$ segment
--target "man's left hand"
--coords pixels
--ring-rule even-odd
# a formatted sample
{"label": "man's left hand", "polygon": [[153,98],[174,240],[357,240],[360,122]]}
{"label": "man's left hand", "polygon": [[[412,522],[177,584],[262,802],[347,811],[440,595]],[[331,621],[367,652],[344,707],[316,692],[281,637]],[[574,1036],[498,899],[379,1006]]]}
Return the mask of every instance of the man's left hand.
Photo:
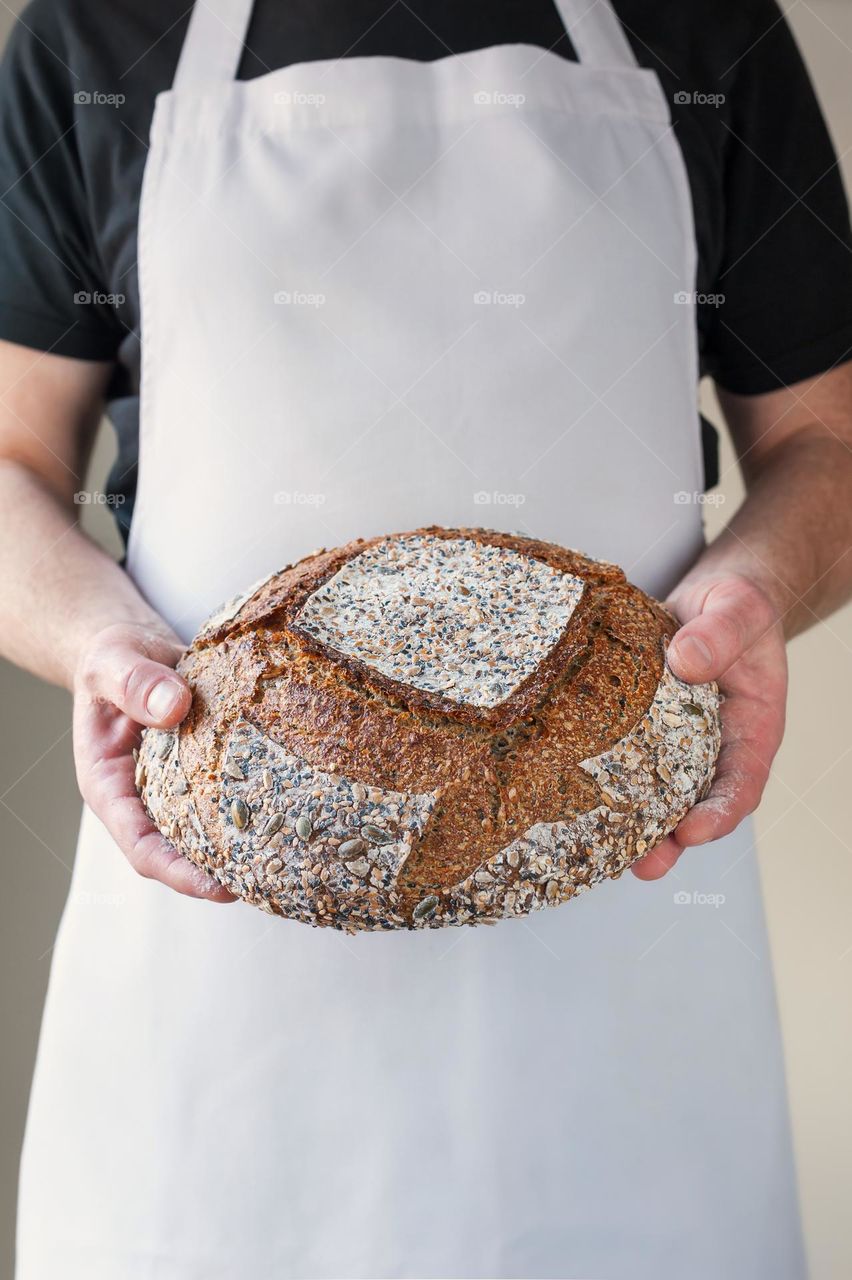
{"label": "man's left hand", "polygon": [[667,661],[675,676],[692,684],[715,680],[722,694],[722,743],[711,792],[685,816],[673,833],[631,868],[643,880],[658,879],[672,868],[686,847],[708,843],[732,832],[759,803],[784,732],[787,689],[787,662],[784,636],[779,613],[766,592],[745,576],[729,575],[684,582],[671,596],[666,604],[682,625],[668,647]]}

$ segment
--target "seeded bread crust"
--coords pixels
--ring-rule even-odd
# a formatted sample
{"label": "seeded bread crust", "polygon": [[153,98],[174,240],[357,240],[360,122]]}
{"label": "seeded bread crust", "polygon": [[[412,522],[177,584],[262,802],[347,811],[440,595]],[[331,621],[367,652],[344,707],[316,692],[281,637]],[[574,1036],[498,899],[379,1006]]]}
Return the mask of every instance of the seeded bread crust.
{"label": "seeded bread crust", "polygon": [[[194,689],[192,711],[176,733],[144,732],[136,781],[151,818],[181,852],[236,894],[273,914],[350,931],[487,923],[567,900],[606,877],[613,877],[659,842],[709,789],[721,738],[715,685],[685,686],[665,666],[665,648],[677,625],[664,608],[629,583],[620,569],[546,542],[490,531],[431,528],[396,536],[400,546],[464,542],[514,552],[579,580],[583,589],[564,629],[540,662],[496,705],[480,706],[396,679],[317,637],[306,621],[306,604],[348,564],[387,543],[388,539],[361,540],[307,557],[258,584],[207,621],[177,667]],[[429,600],[416,603],[429,629]]]}

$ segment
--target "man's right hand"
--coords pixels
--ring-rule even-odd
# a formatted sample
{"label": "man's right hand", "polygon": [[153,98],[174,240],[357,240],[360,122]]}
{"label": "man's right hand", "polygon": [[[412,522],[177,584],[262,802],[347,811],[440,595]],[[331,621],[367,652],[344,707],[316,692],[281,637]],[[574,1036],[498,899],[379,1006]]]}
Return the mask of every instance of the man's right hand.
{"label": "man's right hand", "polygon": [[123,568],[81,530],[79,498],[114,367],[112,362],[75,359],[0,341],[0,654],[36,674],[72,690],[74,698],[74,733],[77,776],[84,799],[110,832],[136,871],[187,895],[225,902],[233,897],[176,851],[150,822],[135,788],[133,749],[139,743],[142,726],[173,727],[189,712],[191,690],[173,669],[182,649],[179,640],[141,595]]}
{"label": "man's right hand", "polygon": [[85,802],[107,828],[136,872],[144,877],[157,880],[179,893],[222,903],[236,900],[214,879],[202,872],[165,840],[144,809],[135,786],[133,749],[139,745],[142,726],[171,729],[185,717],[191,705],[191,692],[185,680],[172,669],[183,649],[176,635],[163,624],[162,629],[135,623],[118,623],[99,631],[83,650],[74,678],[74,749],[78,783]]}

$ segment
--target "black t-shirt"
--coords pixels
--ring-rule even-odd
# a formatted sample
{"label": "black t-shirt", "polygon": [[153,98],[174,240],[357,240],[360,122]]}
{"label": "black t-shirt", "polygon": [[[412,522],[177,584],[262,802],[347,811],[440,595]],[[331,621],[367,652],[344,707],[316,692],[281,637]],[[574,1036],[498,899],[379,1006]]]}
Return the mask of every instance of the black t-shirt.
{"label": "black t-shirt", "polygon": [[[660,74],[690,178],[699,254],[697,293],[710,299],[697,309],[702,371],[730,390],[753,395],[817,375],[852,355],[852,246],[848,210],[834,153],[806,69],[775,0],[614,0],[639,62]],[[154,97],[171,85],[190,11],[165,0],[33,0],[12,32],[0,77],[0,338],[67,356],[116,361],[108,409],[118,437],[119,455],[107,488],[125,499],[115,510],[125,536],[132,512],[138,447],[140,320],[136,265],[137,213]],[[249,79],[294,62],[350,56],[387,55],[429,60],[501,43],[529,43],[571,59],[575,55],[552,0],[358,0],[256,0],[238,76]],[[708,481],[712,481],[713,451],[704,437]]]}

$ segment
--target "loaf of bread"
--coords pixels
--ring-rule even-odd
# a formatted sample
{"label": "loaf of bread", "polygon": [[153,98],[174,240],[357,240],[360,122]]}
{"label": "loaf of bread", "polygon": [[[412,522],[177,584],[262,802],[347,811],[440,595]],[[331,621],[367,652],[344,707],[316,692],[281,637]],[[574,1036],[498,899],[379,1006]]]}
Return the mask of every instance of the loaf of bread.
{"label": "loaf of bread", "polygon": [[151,818],[179,851],[235,894],[273,914],[352,932],[491,923],[565,901],[607,877],[614,877],[661,840],[710,787],[721,736],[715,685],[687,686],[668,671],[664,650],[677,625],[661,605],[627,582],[621,569],[551,544],[505,533],[433,527],[320,551],[258,584],[208,620],[178,665],[194,692],[191,712],[176,732],[145,731],[138,756],[137,784]]}

